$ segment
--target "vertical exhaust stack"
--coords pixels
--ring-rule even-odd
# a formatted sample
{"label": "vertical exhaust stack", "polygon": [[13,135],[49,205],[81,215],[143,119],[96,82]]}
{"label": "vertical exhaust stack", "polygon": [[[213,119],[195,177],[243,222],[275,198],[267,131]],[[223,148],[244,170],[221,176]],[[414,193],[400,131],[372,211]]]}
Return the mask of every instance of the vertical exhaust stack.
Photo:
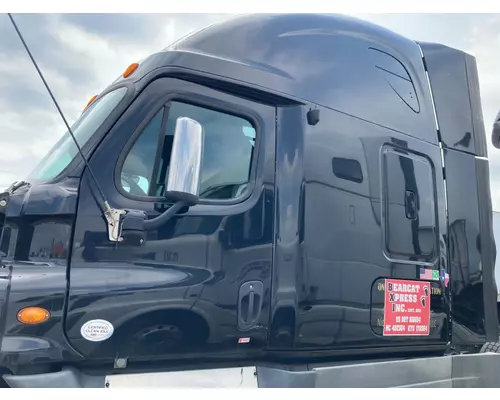
{"label": "vertical exhaust stack", "polygon": [[[431,43],[419,43],[428,75],[435,107],[440,139],[442,145],[447,192],[450,284],[453,312],[453,326],[461,329],[453,329],[453,341],[460,343],[473,343],[480,337],[488,341],[498,341],[498,320],[496,303],[497,293],[494,267],[496,254],[492,223],[492,208],[486,138],[483,119],[476,61],[474,57],[461,51],[442,45]],[[455,332],[472,331],[473,335],[458,337]],[[475,316],[471,322],[470,314]]]}

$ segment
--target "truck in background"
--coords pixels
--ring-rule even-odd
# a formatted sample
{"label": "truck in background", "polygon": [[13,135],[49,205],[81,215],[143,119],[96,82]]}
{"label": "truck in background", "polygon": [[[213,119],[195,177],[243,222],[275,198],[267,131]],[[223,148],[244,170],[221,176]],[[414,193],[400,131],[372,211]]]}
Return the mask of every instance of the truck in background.
{"label": "truck in background", "polygon": [[94,387],[146,384],[154,376],[159,383],[171,382],[177,371],[194,370],[211,376],[221,368],[224,378],[246,379],[260,387],[498,386],[500,366],[494,244],[488,158],[475,58],[440,44],[416,42],[372,24],[339,15],[243,15],[197,32],[129,67],[119,78],[89,103],[81,116],[29,176],[0,195],[0,249],[4,254],[0,270],[0,364],[5,382],[12,387]]}
{"label": "truck in background", "polygon": [[[496,238],[500,238],[500,212],[498,211],[493,210],[493,228],[495,240],[496,242]],[[500,282],[500,261],[499,257],[496,258],[495,267],[495,280],[496,282]],[[497,296],[498,308],[498,313],[500,319],[500,288],[498,288]]]}

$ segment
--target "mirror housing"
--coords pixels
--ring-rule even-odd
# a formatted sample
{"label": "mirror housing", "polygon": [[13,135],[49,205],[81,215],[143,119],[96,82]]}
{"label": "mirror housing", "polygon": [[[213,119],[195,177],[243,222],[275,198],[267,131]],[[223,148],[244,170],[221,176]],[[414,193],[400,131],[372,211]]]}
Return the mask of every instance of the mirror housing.
{"label": "mirror housing", "polygon": [[492,136],[492,142],[495,148],[500,149],[500,111],[499,111],[496,117],[493,125]]}
{"label": "mirror housing", "polygon": [[185,203],[187,205],[193,205],[198,202],[201,182],[201,170],[203,153],[204,135],[202,125],[193,119],[185,117],[179,117],[176,122],[175,132],[173,141],[169,173],[165,183],[166,184],[165,197],[172,200]]}

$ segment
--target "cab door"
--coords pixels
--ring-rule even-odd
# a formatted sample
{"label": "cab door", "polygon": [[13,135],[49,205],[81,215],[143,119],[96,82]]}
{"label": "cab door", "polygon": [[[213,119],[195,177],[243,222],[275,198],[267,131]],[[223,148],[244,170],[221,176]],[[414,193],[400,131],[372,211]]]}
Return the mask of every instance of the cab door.
{"label": "cab door", "polygon": [[263,348],[267,340],[271,275],[274,190],[274,155],[276,107],[251,102],[238,97],[175,78],[161,78],[150,83],[125,111],[93,154],[89,164],[112,207],[145,211],[151,219],[172,205],[163,199],[176,121],[179,117],[193,118],[202,125],[205,134],[199,203],[148,234],[142,246],[109,242],[101,210],[97,205],[88,170],[82,176],[71,260],[66,332],[71,344],[89,360],[127,358],[131,361],[212,356],[216,354],[240,357]]}

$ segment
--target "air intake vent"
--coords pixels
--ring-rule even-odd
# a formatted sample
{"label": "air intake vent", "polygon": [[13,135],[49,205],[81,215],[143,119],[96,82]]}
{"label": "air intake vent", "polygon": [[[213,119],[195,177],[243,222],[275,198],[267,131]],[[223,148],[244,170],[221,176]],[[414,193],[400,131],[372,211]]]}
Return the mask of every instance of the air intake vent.
{"label": "air intake vent", "polygon": [[388,53],[373,48],[369,48],[369,52],[370,52],[376,68],[386,82],[392,89],[397,96],[411,109],[416,113],[420,112],[420,107],[413,82],[408,72],[402,63]]}

